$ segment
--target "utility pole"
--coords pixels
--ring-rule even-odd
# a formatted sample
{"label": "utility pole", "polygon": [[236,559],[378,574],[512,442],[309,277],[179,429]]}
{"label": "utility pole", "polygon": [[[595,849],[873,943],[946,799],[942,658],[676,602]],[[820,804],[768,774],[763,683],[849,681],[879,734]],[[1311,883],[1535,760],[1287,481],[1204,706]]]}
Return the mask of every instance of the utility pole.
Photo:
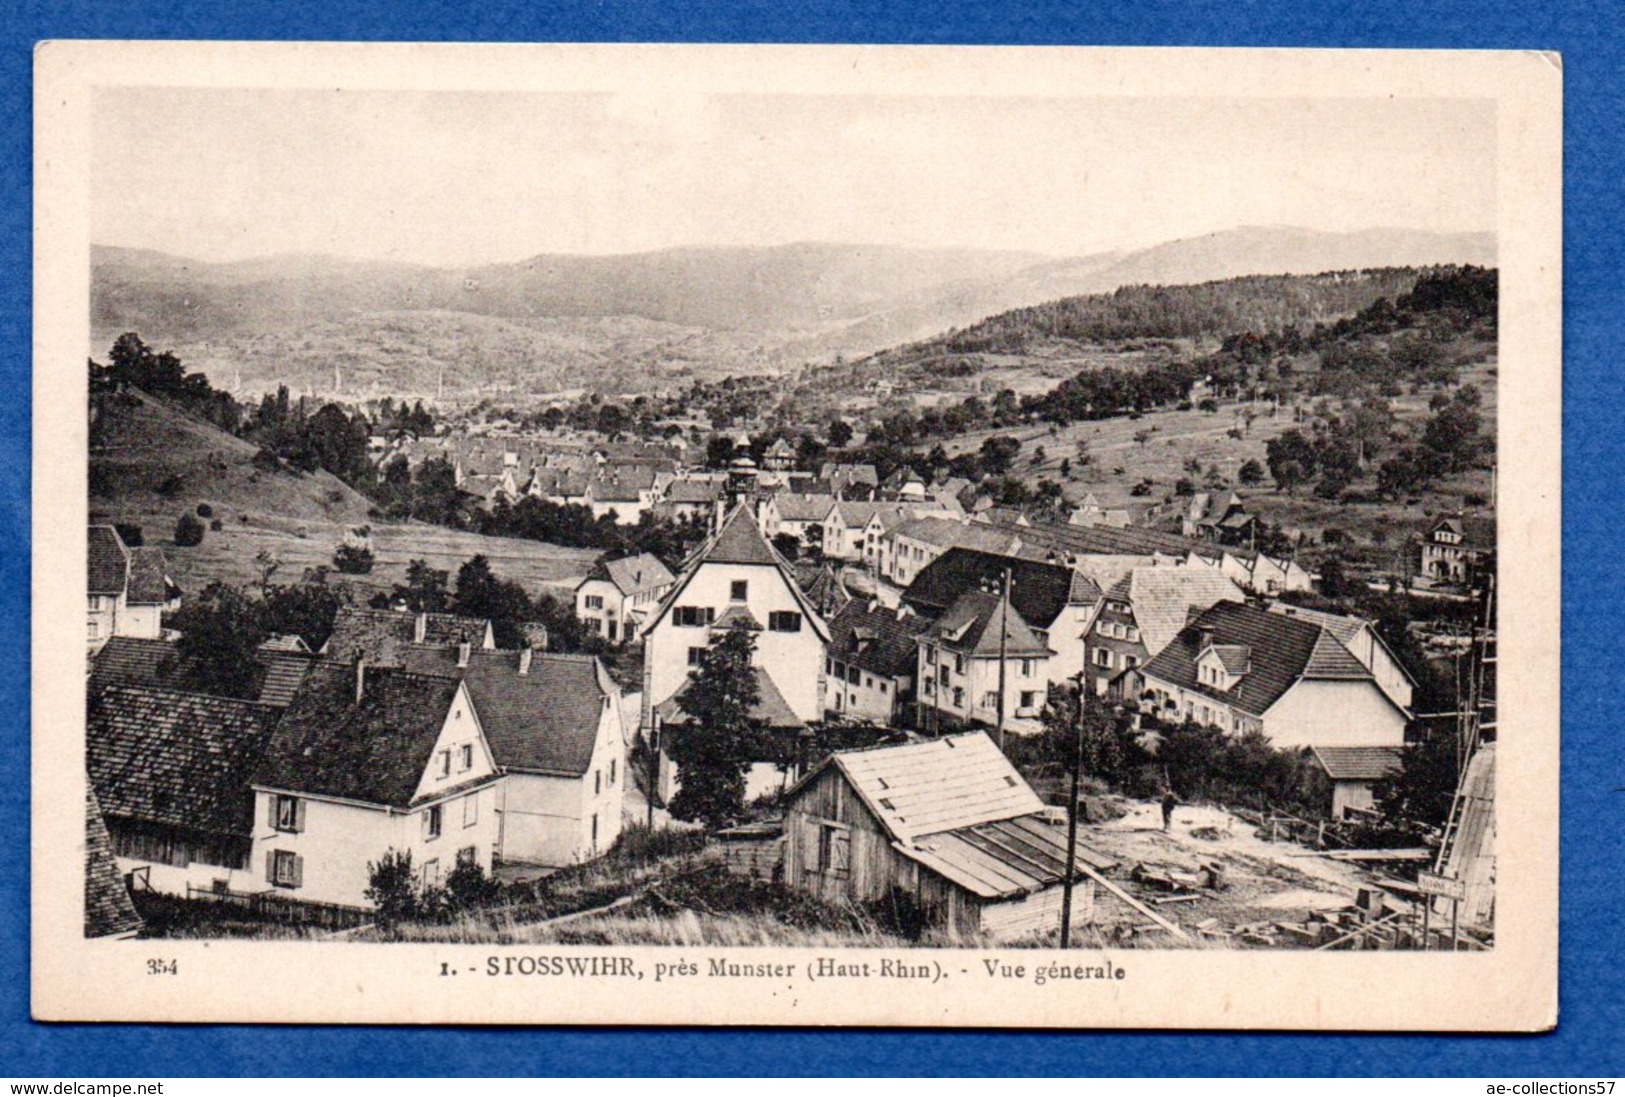
{"label": "utility pole", "polygon": [[1078,799],[1082,763],[1085,720],[1084,673],[1080,671],[1076,676],[1078,705],[1077,740],[1072,760],[1068,809],[1068,832],[1066,861],[1063,871],[1063,896],[1060,935],[1060,948],[1064,950],[1070,948],[1072,901],[1076,873],[1075,868],[1078,822]]}
{"label": "utility pole", "polygon": [[1011,581],[1011,569],[1007,567],[1003,571],[1002,593],[1000,609],[999,664],[998,683],[996,741],[1002,753],[1005,743],[1005,723],[1007,662],[1007,626]]}

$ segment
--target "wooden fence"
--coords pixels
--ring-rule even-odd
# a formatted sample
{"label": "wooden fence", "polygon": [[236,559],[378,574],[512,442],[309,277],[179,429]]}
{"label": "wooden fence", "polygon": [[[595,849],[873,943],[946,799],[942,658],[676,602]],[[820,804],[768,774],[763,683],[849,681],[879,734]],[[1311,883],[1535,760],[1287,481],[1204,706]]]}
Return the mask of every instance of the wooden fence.
{"label": "wooden fence", "polygon": [[353,928],[371,919],[372,912],[364,908],[303,900],[276,891],[246,892],[215,888],[201,888],[187,885],[187,901],[218,905],[244,911],[251,916],[270,922],[298,925],[312,925],[333,930]]}

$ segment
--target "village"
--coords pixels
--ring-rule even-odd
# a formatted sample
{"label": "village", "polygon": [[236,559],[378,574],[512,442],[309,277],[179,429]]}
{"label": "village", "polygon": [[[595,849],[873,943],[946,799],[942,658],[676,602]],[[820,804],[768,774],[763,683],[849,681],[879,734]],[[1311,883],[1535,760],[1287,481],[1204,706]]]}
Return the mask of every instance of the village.
{"label": "village", "polygon": [[[765,423],[650,422],[647,435],[452,413],[426,428],[377,431],[365,441],[367,475],[386,485],[443,479],[463,521],[494,539],[568,525],[587,566],[526,596],[478,557],[450,577],[419,560],[392,589],[370,573],[387,525],[350,530],[326,566],[279,586],[267,555],[257,598],[278,603],[251,635],[229,624],[230,584],[178,577],[189,520],[199,540],[239,537],[201,504],[163,548],[160,531],[109,513],[89,524],[86,935],[175,934],[555,943],[971,945],[1247,948],[1489,948],[1494,939],[1494,529],[1491,505],[1437,512],[1358,576],[1323,571],[1258,513],[1264,487],[1194,486],[1160,498],[1104,476],[1039,504],[942,467],[877,466],[848,435],[801,445]],[[1252,415],[1257,402],[1201,378],[1176,395],[1186,407],[1225,396]],[[1346,611],[1355,598],[1399,600],[1400,625]],[[125,383],[109,399],[164,402]]]}

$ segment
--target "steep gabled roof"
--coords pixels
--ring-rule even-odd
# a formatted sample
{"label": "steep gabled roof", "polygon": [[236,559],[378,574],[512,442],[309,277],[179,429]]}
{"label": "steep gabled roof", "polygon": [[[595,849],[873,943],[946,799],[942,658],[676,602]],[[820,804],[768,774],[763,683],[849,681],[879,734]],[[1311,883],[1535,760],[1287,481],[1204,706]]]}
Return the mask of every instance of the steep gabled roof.
{"label": "steep gabled roof", "polygon": [[144,546],[129,550],[129,575],[127,593],[128,602],[134,604],[162,604],[177,592],[167,575],[167,561],[161,548],[154,546]]}
{"label": "steep gabled roof", "polygon": [[839,770],[892,839],[908,844],[928,835],[1039,813],[1045,806],[986,733],[976,732],[893,746],[834,753],[789,790],[789,802],[831,765]]}
{"label": "steep gabled roof", "polygon": [[586,578],[610,581],[623,595],[629,596],[658,589],[671,583],[675,577],[656,556],[648,553],[642,553],[638,555],[616,559],[602,559],[596,563]]}
{"label": "steep gabled roof", "polygon": [[[1225,601],[1216,604],[1201,615],[1143,667],[1142,674],[1176,685],[1186,690],[1211,696],[1252,715],[1262,716],[1299,681],[1307,678],[1375,681],[1372,675],[1332,636],[1316,624],[1272,613],[1245,604]],[[1245,645],[1250,651],[1250,670],[1228,690],[1218,690],[1201,682],[1195,670],[1196,660],[1208,642],[1217,645]]]}
{"label": "steep gabled roof", "polygon": [[898,538],[905,537],[945,549],[959,547],[997,554],[1015,555],[1022,545],[1019,536],[1009,531],[938,516],[922,516],[910,519],[898,525],[891,533]]}
{"label": "steep gabled roof", "polygon": [[617,695],[609,688],[607,675],[594,656],[534,652],[527,673],[521,674],[522,653],[510,651],[484,651],[471,653],[468,667],[458,668],[454,651],[421,649],[410,654],[408,666],[414,672],[463,679],[496,764],[507,770],[577,777],[589,771],[604,707]]}
{"label": "steep gabled roof", "polygon": [[[91,660],[88,688],[93,693],[112,686],[144,686],[206,694],[214,692],[215,685],[195,662],[181,657],[174,640],[116,636],[109,639]],[[309,656],[262,648],[255,654],[254,698],[261,703],[285,707],[311,663]]]}
{"label": "steep gabled roof", "polygon": [[808,561],[799,561],[792,566],[795,581],[808,599],[817,609],[826,621],[852,601],[852,597],[840,580],[835,570],[826,562],[813,563]]}
{"label": "steep gabled roof", "polygon": [[135,909],[127,886],[117,865],[111,842],[93,787],[87,778],[86,789],[86,841],[84,911],[84,937],[93,938],[129,934],[141,929],[144,923]]}
{"label": "steep gabled roof", "polygon": [[830,620],[831,639],[829,647],[829,656],[885,677],[912,676],[916,667],[917,639],[932,626],[932,620],[908,611],[899,616],[899,610],[877,606],[869,602],[852,600]]}
{"label": "steep gabled roof", "polygon": [[87,768],[98,799],[106,816],[220,835],[247,837],[252,834],[254,800],[250,778],[262,759],[277,722],[278,709],[257,703],[149,687],[113,686],[89,697],[85,737]]}
{"label": "steep gabled roof", "polygon": [[[1006,567],[1012,572],[1011,603],[1028,625],[1040,629],[1048,629],[1071,602],[1074,588],[1074,571],[1063,564],[954,547],[920,570],[901,598],[923,615],[935,616],[942,614],[965,592],[983,589],[992,590],[1000,586]],[[1080,592],[1090,594],[1089,587],[1079,587]]]}
{"label": "steep gabled roof", "polygon": [[393,667],[366,668],[362,702],[356,703],[356,667],[345,662],[324,661],[315,666],[284,713],[254,779],[255,786],[405,809],[410,807],[432,751],[461,687],[459,680],[447,676],[415,674]]}
{"label": "steep gabled roof", "polygon": [[1203,566],[1154,566],[1133,568],[1107,592],[1107,597],[1130,603],[1145,648],[1152,657],[1160,651],[1187,625],[1192,610],[1203,611],[1220,601],[1241,602],[1246,599],[1239,587],[1219,570]]}
{"label": "steep gabled roof", "polygon": [[116,596],[125,592],[129,568],[129,553],[114,527],[109,525],[89,525],[88,530],[88,591],[89,595]]}
{"label": "steep gabled roof", "polygon": [[1369,630],[1372,640],[1386,652],[1393,664],[1413,687],[1416,683],[1414,675],[1397,657],[1376,628],[1374,622],[1364,618],[1311,609],[1282,602],[1278,602],[1269,606],[1269,611],[1319,624],[1352,651],[1360,634]]}
{"label": "steep gabled roof", "polygon": [[[1007,612],[1001,596],[978,590],[963,593],[930,629],[930,636],[948,650],[975,656],[998,657],[1002,651],[1006,657],[1047,657],[1054,653],[1033,632],[1013,606]],[[1003,644],[999,637],[1003,623]]]}
{"label": "steep gabled roof", "polygon": [[832,494],[789,492],[782,492],[773,496],[774,503],[781,520],[796,522],[820,522],[827,517],[836,500]]}

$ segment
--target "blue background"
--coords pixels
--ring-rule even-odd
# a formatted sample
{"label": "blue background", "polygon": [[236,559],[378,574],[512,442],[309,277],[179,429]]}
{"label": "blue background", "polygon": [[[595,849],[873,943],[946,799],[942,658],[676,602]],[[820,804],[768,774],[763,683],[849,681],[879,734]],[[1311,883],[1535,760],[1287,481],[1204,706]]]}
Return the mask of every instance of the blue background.
{"label": "blue background", "polygon": [[[1625,739],[1610,707],[1624,595],[1607,564],[1617,564],[1622,368],[1608,330],[1622,321],[1620,286],[1621,58],[1618,7],[1596,3],[1437,3],[1409,0],[1311,6],[1292,0],[1141,0],[1108,8],[1069,2],[932,3],[916,6],[882,2],[594,3],[572,8],[515,3],[240,0],[228,6],[124,0],[119,3],[0,3],[0,196],[0,345],[8,399],[0,402],[0,634],[14,637],[0,665],[0,712],[8,714],[0,748],[0,828],[13,852],[0,876],[0,1076],[318,1075],[785,1073],[1184,1075],[1452,1075],[1529,1076],[1625,1074],[1625,1004],[1622,1000],[1620,906],[1624,889]],[[1562,51],[1565,71],[1563,811],[1560,1023],[1555,1033],[1534,1037],[699,1031],[49,1026],[28,1021],[28,900],[24,850],[28,817],[29,405],[32,43],[50,37],[254,39],[703,41],[1529,48]]]}

